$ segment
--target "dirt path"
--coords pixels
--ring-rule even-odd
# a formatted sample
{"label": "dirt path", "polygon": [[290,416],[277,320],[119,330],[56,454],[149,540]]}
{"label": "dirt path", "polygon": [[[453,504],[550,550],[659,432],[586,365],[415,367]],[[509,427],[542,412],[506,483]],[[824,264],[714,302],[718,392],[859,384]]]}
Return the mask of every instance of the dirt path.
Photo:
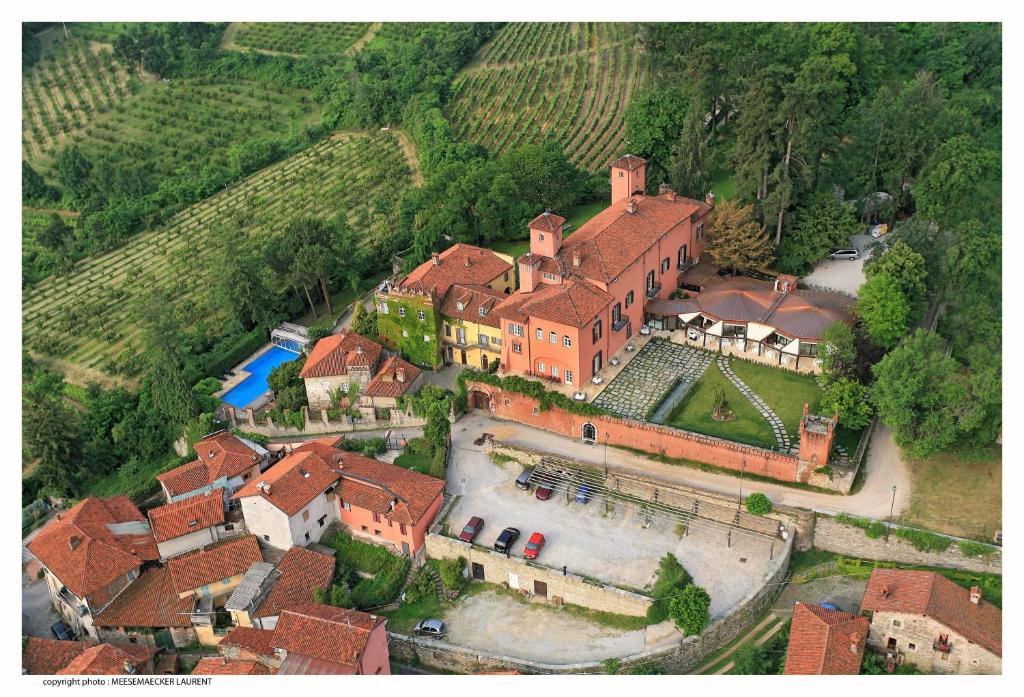
{"label": "dirt path", "polygon": [[418,154],[415,145],[404,131],[396,128],[391,128],[390,132],[394,134],[407,160],[412,171],[412,178],[414,185],[419,186],[423,185],[423,178],[419,170],[418,159]]}
{"label": "dirt path", "polygon": [[363,49],[376,35],[382,27],[382,22],[376,22],[371,24],[364,35],[362,36],[347,49],[345,50],[343,55],[354,55]]}
{"label": "dirt path", "polygon": [[[704,674],[713,665],[722,659],[732,655],[743,645],[747,638],[755,634],[761,630],[776,619],[775,615],[770,613],[763,618],[762,621],[750,629],[736,644],[726,651],[703,664],[691,674]],[[730,669],[734,664],[731,660],[727,665]],[[715,674],[719,674],[728,668],[715,672]]]}
{"label": "dirt path", "polygon": [[[783,622],[779,622],[754,643],[755,646],[761,646],[767,641],[781,630],[785,623]],[[716,675],[724,674],[731,670],[735,665],[735,661],[730,661],[714,673]],[[742,643],[742,642],[735,647],[738,648]]]}

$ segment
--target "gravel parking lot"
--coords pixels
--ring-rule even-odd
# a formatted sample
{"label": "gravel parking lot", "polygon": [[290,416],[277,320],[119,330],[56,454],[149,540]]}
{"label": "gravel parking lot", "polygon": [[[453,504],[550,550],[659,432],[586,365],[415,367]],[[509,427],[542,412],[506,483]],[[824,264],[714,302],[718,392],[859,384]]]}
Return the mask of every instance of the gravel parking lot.
{"label": "gravel parking lot", "polygon": [[652,585],[659,560],[667,552],[673,552],[694,579],[710,593],[712,618],[721,616],[761,584],[778,562],[770,560],[767,542],[734,533],[731,548],[727,546],[726,533],[716,527],[693,525],[688,536],[679,537],[672,522],[658,521],[644,530],[642,514],[620,505],[607,517],[603,502],[595,500],[587,504],[567,503],[565,488],[558,489],[549,501],[538,501],[533,494],[516,488],[513,481],[522,469],[516,462],[496,466],[473,440],[480,435],[457,423],[453,429],[454,454],[448,476],[448,492],[460,497],[445,521],[454,529],[460,529],[471,516],[478,515],[485,519],[485,527],[476,542],[490,547],[502,529],[510,525],[523,532],[511,553],[520,557],[531,532],[542,531],[547,541],[538,561],[559,570],[564,564],[569,572],[640,590]]}
{"label": "gravel parking lot", "polygon": [[863,270],[864,263],[868,256],[865,251],[867,247],[873,240],[869,235],[862,234],[850,237],[851,246],[861,252],[860,258],[856,260],[836,260],[826,259],[819,262],[811,273],[801,280],[810,285],[834,289],[856,295],[860,285],[866,280]]}

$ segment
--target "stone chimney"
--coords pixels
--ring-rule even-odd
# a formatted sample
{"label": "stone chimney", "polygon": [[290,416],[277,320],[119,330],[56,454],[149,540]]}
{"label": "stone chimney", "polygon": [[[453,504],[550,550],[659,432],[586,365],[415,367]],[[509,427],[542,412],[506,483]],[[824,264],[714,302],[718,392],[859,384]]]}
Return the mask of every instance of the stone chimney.
{"label": "stone chimney", "polygon": [[465,262],[465,267],[469,268],[471,265],[470,255],[466,255],[465,257],[464,264]]}
{"label": "stone chimney", "polygon": [[440,258],[439,254],[435,252],[435,253],[432,254],[432,261],[434,266],[439,266],[440,264]]}
{"label": "stone chimney", "polygon": [[982,592],[981,588],[977,586],[973,586],[970,590],[970,602],[976,605],[979,605],[982,598]]}
{"label": "stone chimney", "polygon": [[784,293],[789,293],[797,290],[798,278],[792,275],[779,274],[776,279],[774,284],[774,288],[777,292]]}
{"label": "stone chimney", "polygon": [[395,370],[395,379],[399,382],[404,383],[406,380],[406,374],[404,366],[398,365]]}
{"label": "stone chimney", "polygon": [[888,599],[890,592],[890,590],[887,584],[881,587],[879,591],[879,595],[880,595],[882,599]]}
{"label": "stone chimney", "polygon": [[659,184],[659,192],[658,190],[659,195],[663,195],[667,193],[671,190],[668,184],[664,182]]}
{"label": "stone chimney", "polygon": [[715,203],[715,196],[713,192],[708,192],[705,197],[705,201],[708,206],[714,207]]}
{"label": "stone chimney", "polygon": [[850,634],[850,651],[855,654],[859,652],[861,641],[861,636],[855,632]]}
{"label": "stone chimney", "polygon": [[637,209],[636,201],[632,198],[630,198],[627,203],[626,207],[626,211],[631,214],[635,213]]}
{"label": "stone chimney", "polygon": [[81,539],[77,536],[72,535],[69,539],[69,545],[71,550],[75,550],[81,543]]}
{"label": "stone chimney", "polygon": [[578,247],[572,250],[572,266],[578,268],[581,264],[581,255]]}

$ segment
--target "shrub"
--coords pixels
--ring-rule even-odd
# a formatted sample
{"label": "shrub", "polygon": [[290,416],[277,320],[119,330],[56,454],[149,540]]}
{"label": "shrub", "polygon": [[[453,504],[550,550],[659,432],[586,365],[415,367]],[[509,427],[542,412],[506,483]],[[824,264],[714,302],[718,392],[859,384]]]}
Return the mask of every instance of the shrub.
{"label": "shrub", "polygon": [[374,457],[386,451],[386,441],[382,436],[362,439],[352,439],[346,438],[341,443],[342,450],[358,452],[368,457]]}
{"label": "shrub", "polygon": [[957,544],[962,555],[968,557],[976,557],[991,554],[997,549],[990,545],[982,543],[966,540],[962,540]]}
{"label": "shrub", "polygon": [[439,575],[443,584],[447,589],[455,591],[461,591],[465,586],[467,582],[464,573],[466,563],[466,559],[460,556],[456,559],[446,559],[438,561],[438,567]]}
{"label": "shrub", "polygon": [[405,453],[418,456],[427,457],[431,456],[434,449],[430,442],[421,437],[408,440],[404,450]]}
{"label": "shrub", "polygon": [[897,536],[907,541],[919,551],[932,552],[941,552],[948,549],[953,540],[948,537],[927,531],[901,528],[895,528],[892,532]]}
{"label": "shrub", "polygon": [[762,516],[772,511],[772,503],[765,494],[756,491],[748,496],[745,503],[747,511],[752,514]]}
{"label": "shrub", "polygon": [[705,589],[692,583],[684,588],[681,592],[673,596],[669,602],[669,615],[683,632],[684,636],[700,634],[708,625],[710,621],[710,597]]}
{"label": "shrub", "polygon": [[647,664],[642,664],[634,667],[628,672],[632,675],[663,675],[664,671],[660,666],[654,663],[649,663]]}
{"label": "shrub", "polygon": [[413,580],[406,590],[406,598],[407,602],[414,604],[434,596],[435,589],[433,580],[427,572],[426,568],[422,568],[416,572]]}
{"label": "shrub", "polygon": [[672,553],[668,553],[660,560],[655,582],[652,587],[651,594],[655,600],[648,609],[647,618],[649,624],[656,624],[663,621],[669,617],[669,603],[672,597],[692,582],[690,576]]}
{"label": "shrub", "polygon": [[601,662],[605,673],[611,675],[617,674],[621,667],[621,661],[616,658],[608,658]]}

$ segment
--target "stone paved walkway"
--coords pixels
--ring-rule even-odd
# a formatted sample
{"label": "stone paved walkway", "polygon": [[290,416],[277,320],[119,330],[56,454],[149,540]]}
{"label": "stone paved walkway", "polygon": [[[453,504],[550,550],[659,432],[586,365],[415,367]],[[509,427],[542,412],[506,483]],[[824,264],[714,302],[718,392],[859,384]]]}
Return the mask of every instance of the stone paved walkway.
{"label": "stone paved walkway", "polygon": [[779,449],[785,452],[789,452],[791,447],[790,437],[783,422],[765,402],[734,373],[730,367],[728,358],[720,355],[717,359],[717,366],[726,377],[747,399],[769,423],[778,443]]}
{"label": "stone paved walkway", "polygon": [[649,411],[660,402],[666,390],[678,377],[691,385],[701,377],[713,360],[713,354],[693,348],[661,340],[652,340],[636,355],[594,400],[593,404],[625,417],[644,421]]}

